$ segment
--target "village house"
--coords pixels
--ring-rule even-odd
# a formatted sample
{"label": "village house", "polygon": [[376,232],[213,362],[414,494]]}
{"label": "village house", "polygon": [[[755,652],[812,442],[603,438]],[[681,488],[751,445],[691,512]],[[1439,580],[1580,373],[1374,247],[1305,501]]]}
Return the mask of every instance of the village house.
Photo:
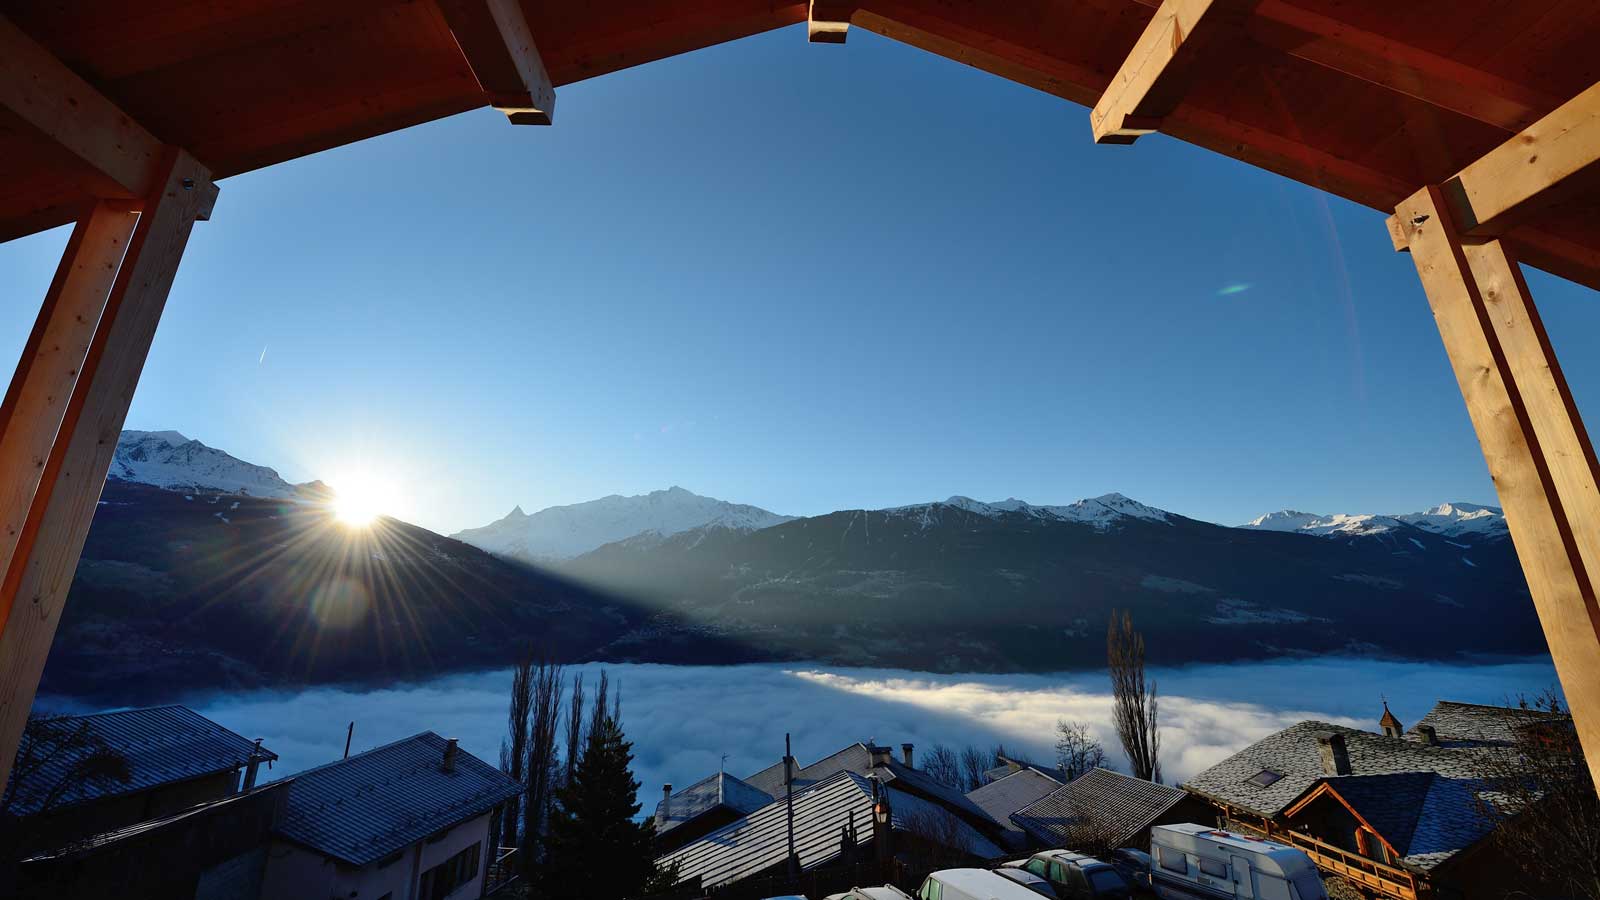
{"label": "village house", "polygon": [[1458,898],[1496,897],[1527,886],[1487,839],[1492,827],[1482,808],[1484,784],[1475,753],[1512,752],[1516,720],[1540,713],[1441,700],[1418,724],[1406,731],[1385,704],[1377,733],[1314,721],[1302,722],[1255,743],[1189,780],[1183,787],[1212,804],[1231,829],[1271,836],[1306,851],[1325,875],[1380,896],[1411,900],[1423,894]]}
{"label": "village house", "polygon": [[297,774],[290,779],[282,818],[274,828],[261,896],[265,900],[288,900],[311,897],[358,897],[373,900],[463,900],[483,895],[486,874],[497,845],[490,828],[493,811],[522,792],[523,786],[495,767],[459,749],[456,741],[425,732]]}
{"label": "village house", "polygon": [[[171,705],[80,716],[56,717],[33,727],[8,781],[5,814],[20,820],[32,851],[45,852],[72,841],[165,817],[200,804],[223,799],[254,786],[262,764],[278,759],[275,753],[183,706]],[[84,763],[96,753],[112,756],[126,765],[125,777],[83,777]]]}
{"label": "village house", "polygon": [[1147,850],[1153,825],[1183,823],[1213,824],[1218,816],[1209,804],[1180,788],[1158,784],[1101,768],[1095,768],[1067,784],[1062,785],[1028,805],[1009,814],[1010,821],[1028,836],[1034,844],[1043,847],[1077,849],[1130,847]]}
{"label": "village house", "polygon": [[992,818],[1002,829],[1001,837],[1003,845],[1012,849],[1021,849],[1036,845],[1050,846],[1049,842],[1041,842],[1013,820],[1013,814],[1045,798],[1063,786],[1061,781],[1034,767],[1019,767],[1005,770],[1005,774],[967,793],[966,797]]}

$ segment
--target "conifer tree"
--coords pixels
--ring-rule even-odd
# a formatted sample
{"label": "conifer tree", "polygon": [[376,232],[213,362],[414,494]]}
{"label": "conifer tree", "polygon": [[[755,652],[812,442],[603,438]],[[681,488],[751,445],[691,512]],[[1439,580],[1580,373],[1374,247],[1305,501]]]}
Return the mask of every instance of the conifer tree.
{"label": "conifer tree", "polygon": [[632,748],[613,714],[601,715],[590,728],[585,747],[571,779],[557,793],[547,826],[542,895],[553,900],[618,900],[639,895],[655,874],[652,849],[654,822],[635,820],[641,808],[635,799],[639,784],[631,772]]}

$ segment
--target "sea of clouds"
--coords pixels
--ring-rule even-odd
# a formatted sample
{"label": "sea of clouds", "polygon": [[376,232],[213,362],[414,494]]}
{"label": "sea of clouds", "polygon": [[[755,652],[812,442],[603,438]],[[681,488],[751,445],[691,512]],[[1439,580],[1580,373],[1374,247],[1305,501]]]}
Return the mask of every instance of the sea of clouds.
{"label": "sea of clouds", "polygon": [[[943,675],[909,671],[793,665],[689,666],[588,664],[567,670],[584,674],[591,695],[601,667],[622,691],[623,723],[633,746],[641,800],[652,809],[664,782],[684,787],[725,765],[731,774],[745,776],[781,759],[785,732],[792,733],[796,757],[806,764],[859,739],[897,746],[1002,742],[1012,751],[1043,762],[1053,759],[1054,724],[1062,718],[1084,721],[1122,764],[1110,720],[1111,702],[1105,673]],[[1409,727],[1439,698],[1492,704],[1557,685],[1549,659],[1473,665],[1321,659],[1186,667],[1151,671],[1159,686],[1163,765],[1167,781],[1177,783],[1274,731],[1308,718],[1376,731],[1382,697]],[[352,754],[429,729],[460,740],[464,750],[495,763],[505,726],[509,671],[444,676],[430,682],[378,690],[315,688],[302,691],[231,694],[191,703],[197,710],[280,754],[272,778],[338,759],[343,753],[348,722],[355,721]]]}

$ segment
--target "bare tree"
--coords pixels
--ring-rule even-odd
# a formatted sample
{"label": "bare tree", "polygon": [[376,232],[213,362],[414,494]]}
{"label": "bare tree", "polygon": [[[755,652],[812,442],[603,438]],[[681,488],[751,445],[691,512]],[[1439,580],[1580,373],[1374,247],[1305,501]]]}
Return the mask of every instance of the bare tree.
{"label": "bare tree", "polygon": [[1477,792],[1478,813],[1493,830],[1490,837],[1508,859],[1546,890],[1531,890],[1535,895],[1554,894],[1600,900],[1600,802],[1572,720],[1553,688],[1532,699],[1520,697],[1516,706],[1505,710],[1498,736],[1510,735],[1509,746],[1485,746],[1474,753],[1475,767],[1487,790]]}
{"label": "bare tree", "polygon": [[1145,674],[1145,644],[1142,635],[1134,629],[1130,612],[1113,610],[1107,634],[1107,654],[1114,701],[1114,720],[1119,738],[1134,777],[1159,783],[1160,778],[1157,684],[1152,680],[1147,682]]}
{"label": "bare tree", "polygon": [[1086,803],[1075,802],[1065,811],[1062,844],[1063,848],[1103,859],[1120,846],[1124,835],[1120,834],[1116,825],[1105,815],[1105,811]]}
{"label": "bare tree", "polygon": [[903,849],[916,869],[926,870],[958,865],[971,860],[975,855],[969,844],[969,829],[951,811],[928,803],[926,806],[895,817],[904,821],[904,830],[912,838]]}
{"label": "bare tree", "polygon": [[532,693],[526,769],[527,789],[524,796],[523,835],[522,853],[524,870],[531,872],[541,840],[542,830],[553,794],[551,777],[557,766],[556,747],[564,682],[563,667],[543,653],[534,661],[531,671]]}
{"label": "bare tree", "polygon": [[[502,746],[501,767],[512,779],[525,784],[529,720],[532,703],[534,649],[528,646],[514,667],[507,719],[507,737]],[[508,808],[508,813],[502,817],[503,846],[518,847],[519,818],[513,802]]]}
{"label": "bare tree", "polygon": [[607,706],[609,701],[609,683],[607,673],[602,669],[599,676],[595,697],[588,728],[590,734],[601,728],[608,714]]}
{"label": "bare tree", "polygon": [[1095,768],[1107,766],[1107,761],[1103,745],[1090,735],[1087,722],[1059,719],[1056,726],[1057,738],[1055,747],[1057,765],[1068,781],[1075,779]]}
{"label": "bare tree", "polygon": [[583,719],[584,709],[584,697],[583,672],[574,673],[569,702],[565,736],[566,750],[563,783],[571,782],[585,738]]}
{"label": "bare tree", "polygon": [[963,783],[961,767],[957,754],[950,746],[941,743],[933,745],[923,753],[922,770],[935,781],[953,788],[959,788]]}
{"label": "bare tree", "polygon": [[964,791],[971,791],[981,786],[984,782],[984,773],[996,765],[996,757],[974,744],[968,744],[960,753],[961,784],[958,786]]}

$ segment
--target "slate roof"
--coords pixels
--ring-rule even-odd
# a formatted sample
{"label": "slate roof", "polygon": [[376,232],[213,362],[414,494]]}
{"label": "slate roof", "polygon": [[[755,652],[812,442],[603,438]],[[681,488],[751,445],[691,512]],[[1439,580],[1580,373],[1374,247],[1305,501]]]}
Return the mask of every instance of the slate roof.
{"label": "slate roof", "polygon": [[[239,769],[248,765],[256,743],[182,706],[171,705],[54,719],[63,729],[84,729],[127,758],[130,774],[129,782],[83,782],[70,789],[53,804],[52,810],[90,801],[147,790],[165,784]],[[69,769],[90,753],[88,747],[73,752],[56,754],[19,788],[11,806],[12,813],[23,816],[37,812],[46,799],[45,794],[60,782]],[[262,748],[260,760],[277,760],[276,754]]]}
{"label": "slate roof", "polygon": [[[682,879],[700,877],[703,888],[727,884],[782,864],[787,856],[787,804],[778,800],[731,824],[687,844],[656,861],[661,865],[677,862]],[[840,771],[793,797],[795,846],[802,871],[827,863],[839,857],[842,829],[853,821],[859,846],[869,846],[872,841],[872,786],[866,777],[851,771]],[[886,787],[891,806],[895,830],[910,830],[919,817],[939,814],[940,806],[892,787]],[[965,846],[958,848],[984,859],[1000,856],[1002,851],[975,829],[957,819],[954,828]]]}
{"label": "slate roof", "polygon": [[1006,830],[1019,833],[1023,830],[1011,818],[1012,814],[1036,802],[1062,786],[1060,782],[1033,769],[1021,769],[967,793],[966,797]]}
{"label": "slate roof", "polygon": [[1096,824],[1108,832],[1113,845],[1122,845],[1188,796],[1183,789],[1142,780],[1100,768],[1095,768],[1030,805],[1012,814],[1013,822],[1048,845],[1059,846],[1065,844],[1069,827],[1087,811],[1092,812]]}
{"label": "slate roof", "polygon": [[[1392,738],[1328,723],[1307,720],[1274,734],[1242,750],[1190,779],[1183,787],[1196,794],[1228,806],[1267,817],[1275,817],[1325,777],[1317,737],[1325,732],[1343,734],[1353,775],[1375,775],[1414,772],[1434,772],[1455,778],[1473,778],[1475,768],[1471,759],[1456,749],[1429,746],[1413,738]],[[1281,776],[1269,785],[1262,786],[1249,781],[1264,770]]]}
{"label": "slate roof", "polygon": [[[1550,718],[1550,714],[1538,711],[1445,701],[1440,701],[1416,724],[1433,726],[1442,746],[1507,746],[1516,740],[1515,727],[1519,720],[1532,722]],[[1418,727],[1414,725],[1408,734],[1416,739],[1421,740]]]}
{"label": "slate roof", "polygon": [[1401,855],[1401,862],[1411,868],[1428,871],[1485,837],[1491,829],[1476,805],[1476,795],[1486,784],[1476,779],[1452,778],[1428,772],[1370,776],[1348,776],[1325,779],[1332,789],[1376,829]]}
{"label": "slate roof", "polygon": [[724,807],[745,815],[771,802],[776,798],[731,775],[718,772],[672,795],[657,804],[655,818],[657,834],[661,834],[716,808]]}
{"label": "slate roof", "polygon": [[1064,771],[1057,767],[1041,765],[1016,757],[1002,755],[998,758],[1005,764],[986,770],[982,776],[985,784],[1001,779],[1021,769],[1033,770],[1063,784],[1067,779]]}
{"label": "slate roof", "polygon": [[441,765],[447,740],[432,732],[422,733],[292,776],[285,813],[276,830],[283,838],[354,865],[363,866],[442,830],[485,813],[524,790],[518,782],[468,752],[458,751],[454,772],[444,772]]}

